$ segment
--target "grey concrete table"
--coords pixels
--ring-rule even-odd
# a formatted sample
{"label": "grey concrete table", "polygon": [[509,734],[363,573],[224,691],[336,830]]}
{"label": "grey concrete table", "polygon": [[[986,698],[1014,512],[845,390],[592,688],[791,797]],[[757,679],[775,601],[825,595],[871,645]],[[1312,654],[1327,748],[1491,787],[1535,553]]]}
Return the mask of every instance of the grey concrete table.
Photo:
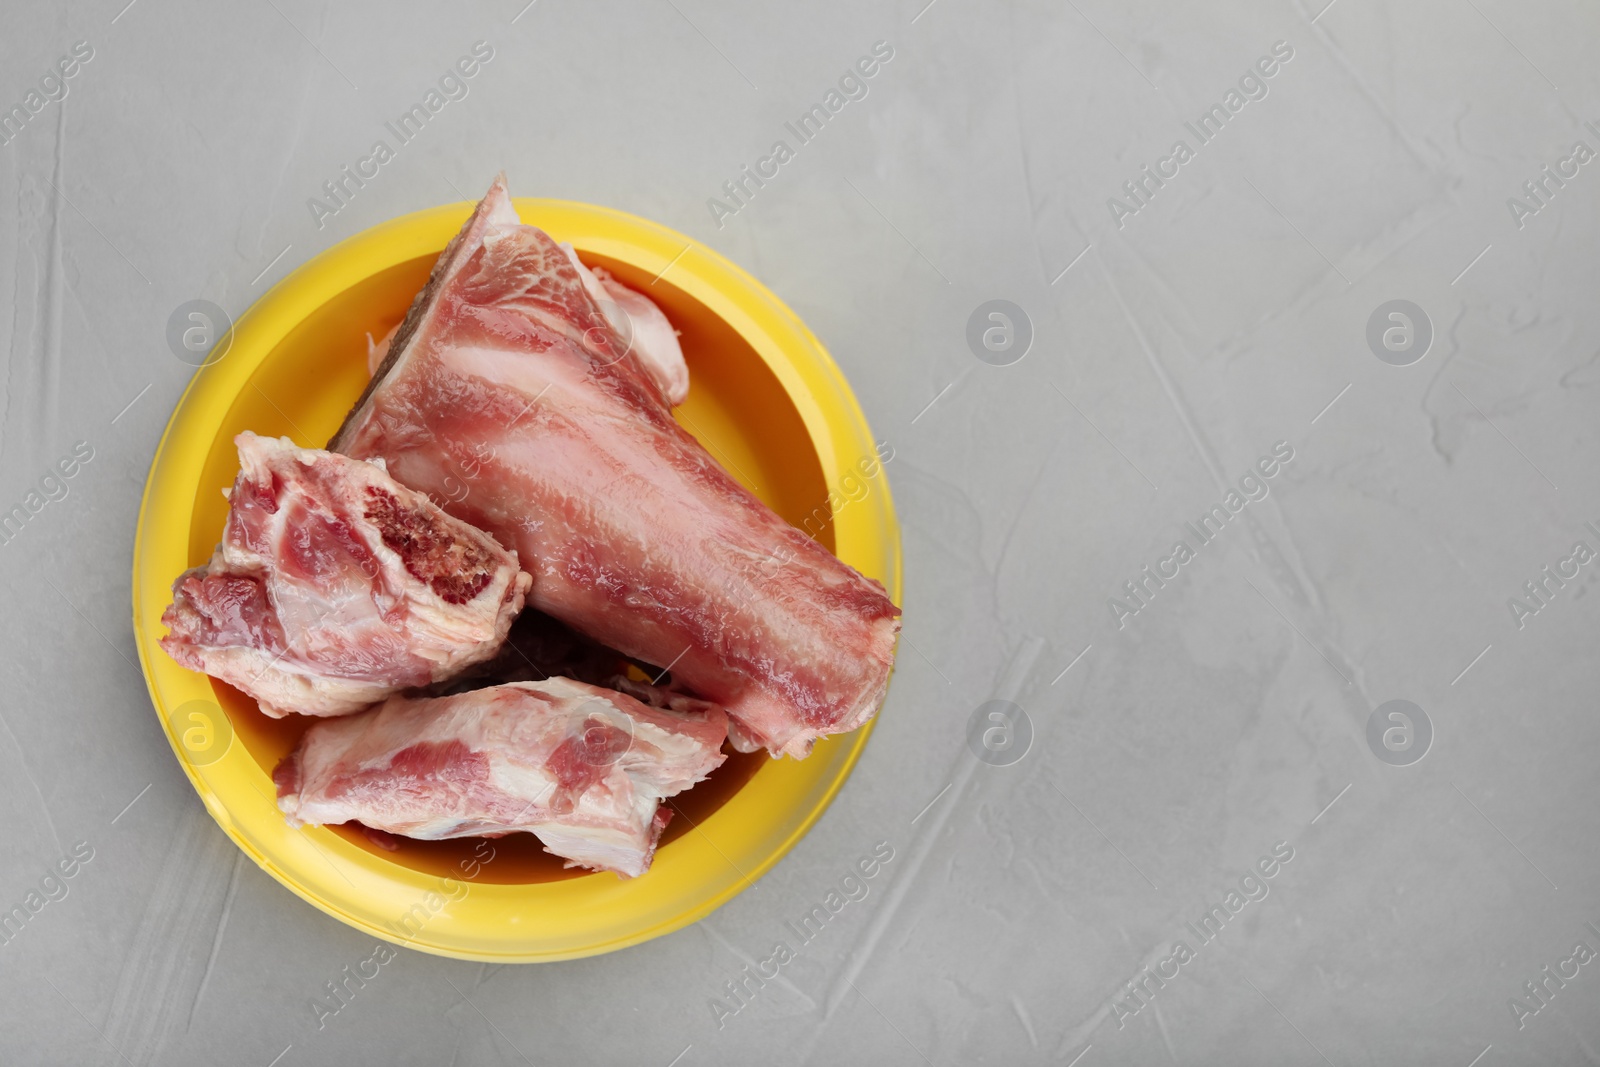
{"label": "grey concrete table", "polygon": [[[743,5],[702,0],[424,5],[99,0],[78,6],[7,3],[0,25],[1,128],[0,334],[4,342],[1,507],[29,513],[0,546],[5,589],[0,908],[40,906],[0,948],[0,1060],[7,1064],[1045,1064],[1550,1064],[1600,1061],[1600,818],[1597,630],[1600,171],[1595,9],[1569,0],[1313,0],[1220,4],[912,2]],[[191,372],[164,341],[173,308],[206,298],[237,314],[301,261],[387,217],[478,194],[501,167],[517,192],[610,204],[672,225],[747,267],[793,306],[832,350],[895,458],[888,469],[905,531],[905,638],[891,695],[866,756],[824,820],[757,888],[684,931],[618,954],[554,966],[485,967],[402,951],[338,1013],[319,1017],[312,1000],[376,946],[298,900],[243,858],[208,816],[174,762],[133,663],[128,578],[135,510],[158,436]],[[873,849],[893,853],[876,878],[769,981],[744,976]],[[409,139],[389,131],[433,90],[440,104]],[[330,197],[346,166],[372,176]],[[478,47],[473,77],[450,73]]]}

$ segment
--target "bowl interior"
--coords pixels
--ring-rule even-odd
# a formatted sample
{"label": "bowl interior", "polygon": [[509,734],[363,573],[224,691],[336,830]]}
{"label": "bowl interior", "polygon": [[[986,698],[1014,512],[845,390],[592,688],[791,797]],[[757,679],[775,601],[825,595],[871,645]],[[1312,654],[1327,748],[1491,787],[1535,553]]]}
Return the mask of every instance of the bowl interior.
{"label": "bowl interior", "polygon": [[[188,566],[201,565],[209,558],[221,534],[228,507],[221,491],[231,486],[239,466],[232,436],[247,429],[263,435],[290,437],[301,446],[324,447],[367,382],[367,337],[379,338],[403,318],[412,299],[425,283],[436,256],[428,255],[394,265],[349,286],[302,319],[265,358],[236,397],[209,449],[189,523]],[[828,485],[805,423],[779,380],[739,332],[690,294],[627,263],[590,252],[577,245],[580,256],[589,266],[600,266],[655,299],[679,333],[692,378],[689,398],[675,413],[680,424],[699,439],[725,468],[776,512],[795,525],[828,500]],[[236,738],[261,770],[266,789],[275,764],[294,748],[311,720],[297,716],[274,720],[260,713],[254,700],[225,684],[211,680],[215,698],[228,715]],[[743,754],[730,752],[729,758],[711,777],[671,801],[679,813],[662,836],[663,849],[721,808],[769,761],[765,753]],[[334,830],[347,841],[382,861],[440,878],[458,871],[474,847],[474,839],[433,843],[397,838],[382,841],[353,826]],[[582,877],[588,872],[566,869],[530,835],[516,834],[496,842],[497,861],[483,869],[480,882],[527,884]],[[831,523],[817,537],[832,550]]]}

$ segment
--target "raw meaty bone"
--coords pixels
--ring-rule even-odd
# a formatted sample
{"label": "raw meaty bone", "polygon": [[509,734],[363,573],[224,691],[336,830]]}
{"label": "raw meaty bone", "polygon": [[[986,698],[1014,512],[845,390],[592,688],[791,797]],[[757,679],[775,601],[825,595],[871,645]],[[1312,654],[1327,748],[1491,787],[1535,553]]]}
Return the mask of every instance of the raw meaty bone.
{"label": "raw meaty bone", "polygon": [[256,697],[264,714],[333,716],[354,713],[403,689],[442,681],[497,653],[523,603],[531,579],[492,537],[445,513],[424,496],[393,481],[382,466],[245,432],[235,438],[241,465],[221,543],[207,566],[187,571],[174,583],[174,602],[162,616],[170,631],[161,646],[183,666],[210,674]]}
{"label": "raw meaty bone", "polygon": [[881,589],[772,512],[723,470],[697,441],[674,422],[662,391],[608,326],[567,255],[543,231],[517,223],[502,179],[498,180],[442,255],[370,384],[329,447],[359,458],[384,458],[392,475],[515,548],[534,579],[528,603],[630,657],[669,669],[675,682],[726,708],[735,747],[803,757],[818,737],[853,730],[871,717],[881,702],[893,660],[899,612]]}
{"label": "raw meaty bone", "polygon": [[[664,693],[657,708],[617,691],[562,678],[515,683],[439,698],[393,697],[368,713],[315,724],[274,772],[280,806],[292,826],[357,822],[373,829],[426,840],[531,832],[568,864],[634,877],[647,870],[670,814],[659,801],[689,788],[721,763],[727,719],[717,705]],[[650,697],[652,687],[622,682]]]}

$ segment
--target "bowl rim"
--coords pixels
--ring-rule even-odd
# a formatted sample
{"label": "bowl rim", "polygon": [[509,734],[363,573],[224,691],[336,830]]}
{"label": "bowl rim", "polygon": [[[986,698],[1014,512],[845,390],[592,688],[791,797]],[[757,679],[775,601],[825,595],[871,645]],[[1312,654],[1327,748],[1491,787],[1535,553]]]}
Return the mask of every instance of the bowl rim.
{"label": "bowl rim", "polygon": [[[211,679],[176,665],[156,644],[173,577],[185,569],[202,469],[238,395],[304,318],[376,273],[438,254],[475,205],[465,200],[400,216],[345,239],[293,270],[248,308],[218,342],[226,354],[194,373],[164,429],[152,459],[137,520],[131,588],[134,636],[146,685],[173,752],[214,819],[247,856],[298,896],[350,926],[393,943],[447,957],[499,963],[573,959],[609,952],[673,932],[709,914],[773,867],[819,819],[859,759],[877,717],[856,731],[823,740],[806,761],[774,760],[760,768],[737,794],[659,853],[651,873],[628,883],[604,872],[544,883],[490,883],[436,876],[376,857],[327,828],[289,829],[275,805],[270,779],[241,743],[233,742],[220,758],[197,765],[178,742],[173,712],[213,693]],[[579,251],[626,263],[681,291],[736,330],[778,380],[806,427],[832,501],[857,459],[877,452],[866,418],[833,358],[797,316],[753,276],[684,234],[619,210],[562,199],[515,198],[518,214]],[[876,490],[831,516],[837,555],[882,583],[898,604],[903,580],[899,534],[886,472],[878,469]],[[395,925],[420,907],[428,914],[413,937]],[[756,806],[785,798],[797,805],[780,818]],[[669,903],[653,905],[643,887],[658,885]],[[571,913],[586,921],[575,934],[558,917]],[[459,898],[439,893],[452,880],[464,888]],[[550,909],[526,915],[528,904]]]}

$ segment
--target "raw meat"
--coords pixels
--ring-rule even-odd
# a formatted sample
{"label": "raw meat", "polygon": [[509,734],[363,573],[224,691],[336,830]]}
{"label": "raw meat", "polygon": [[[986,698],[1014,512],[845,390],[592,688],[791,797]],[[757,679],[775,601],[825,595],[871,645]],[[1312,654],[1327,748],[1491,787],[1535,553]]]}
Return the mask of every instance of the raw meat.
{"label": "raw meat", "polygon": [[608,324],[622,340],[624,348],[633,354],[658,387],[669,405],[676,406],[688,397],[689,375],[676,332],[658,306],[646,296],[622,284],[603,268],[590,269],[583,264],[570,244],[563,243],[559,246],[564,250],[583,283],[585,290],[601,310]]}
{"label": "raw meat", "polygon": [[280,808],[293,826],[357,822],[372,829],[429,840],[530,831],[566,863],[635,877],[649,868],[659,837],[671,814],[659,802],[697,783],[722,762],[726,720],[721,708],[707,702],[668,697],[660,709],[616,691],[559,677],[540,682],[514,683],[441,698],[394,697],[365,714],[315,724],[274,772]]}
{"label": "raw meat", "polygon": [[384,458],[396,480],[429,494],[456,515],[514,545],[534,578],[529,603],[630,657],[671,670],[675,682],[725,707],[736,748],[804,757],[818,737],[853,730],[872,716],[883,698],[893,661],[899,611],[881,589],[772,512],[724,471],[697,441],[673,421],[664,393],[606,323],[566,254],[543,231],[517,223],[501,178],[439,260],[370,385],[329,447],[359,458]]}
{"label": "raw meat", "polygon": [[424,496],[396,483],[381,466],[245,432],[235,438],[241,465],[221,543],[208,565],[180,575],[163,622],[170,629],[161,646],[184,667],[206,672],[254,696],[265,714],[346,715],[406,688],[440,682],[496,654],[524,600],[531,579],[492,537],[443,512]]}

